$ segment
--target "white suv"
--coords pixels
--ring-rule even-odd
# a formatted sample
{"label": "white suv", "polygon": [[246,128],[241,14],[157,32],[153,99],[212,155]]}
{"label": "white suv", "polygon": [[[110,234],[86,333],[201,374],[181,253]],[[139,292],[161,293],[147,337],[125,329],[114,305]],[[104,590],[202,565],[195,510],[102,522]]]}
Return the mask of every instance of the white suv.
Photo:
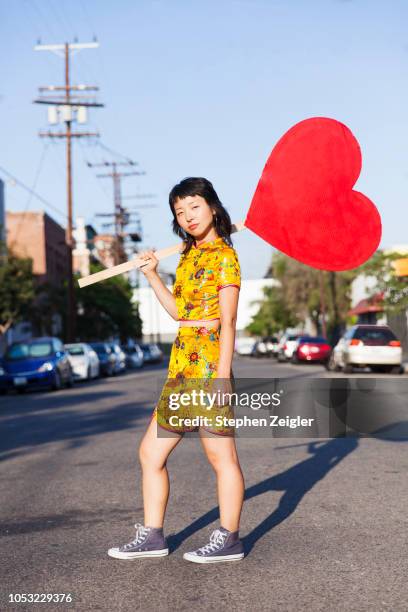
{"label": "white suv", "polygon": [[342,370],[346,373],[351,373],[354,367],[369,367],[374,372],[394,373],[398,374],[403,372],[402,363],[402,350],[400,342],[390,328],[385,325],[378,325],[363,324],[353,326],[342,337],[334,348],[327,364],[328,369],[334,371]]}

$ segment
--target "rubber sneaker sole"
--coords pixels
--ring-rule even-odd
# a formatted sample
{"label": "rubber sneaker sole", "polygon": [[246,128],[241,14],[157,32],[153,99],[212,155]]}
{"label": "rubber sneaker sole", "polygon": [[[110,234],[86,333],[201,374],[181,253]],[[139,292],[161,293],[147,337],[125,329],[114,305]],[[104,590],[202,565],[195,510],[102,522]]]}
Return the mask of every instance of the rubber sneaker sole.
{"label": "rubber sneaker sole", "polygon": [[226,561],[238,561],[244,559],[244,553],[242,553],[231,555],[223,555],[211,557],[202,557],[188,552],[183,554],[183,559],[196,563],[212,563]]}
{"label": "rubber sneaker sole", "polygon": [[166,556],[170,553],[168,548],[159,550],[149,551],[124,552],[122,552],[117,548],[112,548],[108,550],[108,555],[115,558],[128,560],[137,558],[148,557],[159,557]]}

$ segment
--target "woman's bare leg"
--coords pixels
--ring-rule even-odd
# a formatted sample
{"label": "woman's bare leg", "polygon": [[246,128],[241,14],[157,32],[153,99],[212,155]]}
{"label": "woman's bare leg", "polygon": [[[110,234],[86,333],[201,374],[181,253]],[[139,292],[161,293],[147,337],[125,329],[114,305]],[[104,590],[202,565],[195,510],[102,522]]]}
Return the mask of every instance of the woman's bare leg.
{"label": "woman's bare leg", "polygon": [[[154,417],[150,423],[141,442],[139,449],[139,458],[142,469],[142,486],[144,510],[144,525],[151,527],[163,527],[165,513],[169,495],[169,479],[166,464],[168,456],[184,436],[168,432],[169,437],[158,437],[158,428],[160,427]],[[160,429],[165,435],[167,430]]]}
{"label": "woman's bare leg", "polygon": [[236,449],[235,438],[213,434],[200,428],[200,436],[202,444],[208,460],[213,468],[215,472],[217,480],[217,490],[220,512],[220,522],[221,526],[233,532],[239,530],[239,525],[244,496],[244,480],[239,461]]}

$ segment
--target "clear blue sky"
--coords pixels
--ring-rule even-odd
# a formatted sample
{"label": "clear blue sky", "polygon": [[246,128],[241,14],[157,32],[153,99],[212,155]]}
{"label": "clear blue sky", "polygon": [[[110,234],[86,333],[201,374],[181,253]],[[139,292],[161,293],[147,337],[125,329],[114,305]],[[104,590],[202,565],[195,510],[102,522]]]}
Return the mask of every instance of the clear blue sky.
{"label": "clear blue sky", "polygon": [[[106,108],[93,110],[87,129],[99,129],[102,143],[138,161],[148,175],[125,180],[123,194],[156,193],[159,209],[142,210],[145,235],[144,248],[160,248],[178,241],[172,234],[168,195],[172,186],[187,175],[204,176],[211,180],[234,221],[244,219],[263,166],[275,142],[291,125],[307,117],[321,115],[337,118],[347,124],[359,140],[363,153],[363,170],[356,188],[369,196],[379,208],[384,224],[382,246],[408,242],[408,214],[407,195],[408,173],[408,3],[403,0],[211,0],[194,0],[18,0],[2,6],[0,116],[2,141],[0,164],[31,187],[35,182],[45,143],[37,135],[38,130],[47,128],[45,107],[32,104],[39,85],[63,84],[63,60],[49,53],[32,51],[39,36],[43,43],[72,41],[76,35],[80,42],[90,41],[96,33],[101,48],[82,52],[72,59],[72,82],[99,85]],[[83,160],[95,162],[110,158],[99,146],[83,142],[74,146],[74,212],[95,224],[94,213],[112,211],[112,182],[97,180]],[[48,144],[35,190],[64,213],[66,205],[64,144]],[[232,238],[241,262],[243,278],[256,278],[264,276],[273,249],[247,229]],[[43,208],[35,199],[29,200],[22,188],[7,183],[7,208],[15,210]],[[177,255],[160,264],[160,269],[175,271]],[[57,221],[64,222],[64,217],[48,210]]]}

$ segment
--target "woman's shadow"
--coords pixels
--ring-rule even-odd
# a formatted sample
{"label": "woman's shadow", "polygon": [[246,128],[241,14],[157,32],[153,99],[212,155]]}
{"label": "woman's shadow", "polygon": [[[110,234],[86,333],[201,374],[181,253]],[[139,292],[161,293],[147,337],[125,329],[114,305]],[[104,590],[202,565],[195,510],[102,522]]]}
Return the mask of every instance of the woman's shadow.
{"label": "woman's shadow", "polygon": [[[277,508],[246,536],[242,538],[246,554],[251,550],[257,540],[292,514],[303,497],[319,481],[324,478],[330,470],[357,448],[358,444],[358,436],[344,437],[321,441],[314,441],[307,444],[307,448],[311,456],[280,474],[272,476],[246,489],[245,494],[245,501],[271,491],[284,491]],[[219,519],[219,506],[213,508],[194,521],[184,529],[179,532],[168,537],[169,546],[171,550],[177,549],[183,541],[199,530]]]}

